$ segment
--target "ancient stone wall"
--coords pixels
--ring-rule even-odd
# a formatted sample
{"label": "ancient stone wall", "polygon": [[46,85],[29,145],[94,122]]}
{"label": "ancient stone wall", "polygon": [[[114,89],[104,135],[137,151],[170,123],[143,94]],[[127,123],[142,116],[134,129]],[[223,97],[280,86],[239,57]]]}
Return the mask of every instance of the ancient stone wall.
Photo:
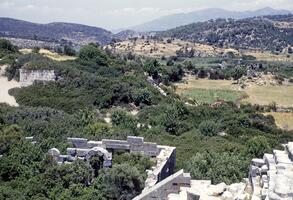
{"label": "ancient stone wall", "polygon": [[250,168],[249,177],[250,181],[253,191],[253,199],[285,200],[289,199],[293,199],[293,143],[291,142],[285,145],[284,144],[285,149],[284,151],[278,150],[274,150],[272,154],[265,154],[262,159],[253,159]]}
{"label": "ancient stone wall", "polygon": [[20,76],[20,80],[19,80],[21,87],[26,87],[31,85],[36,81],[54,81],[56,80],[56,76],[54,72],[54,70],[32,70],[20,69],[19,72]]}
{"label": "ancient stone wall", "polygon": [[176,173],[170,176],[157,184],[151,188],[147,190],[142,192],[139,196],[136,197],[132,200],[167,200],[168,198],[168,194],[173,193],[179,193],[180,189],[180,187],[190,187],[191,178],[189,174],[184,173],[182,169]]}
{"label": "ancient stone wall", "polygon": [[67,148],[67,155],[60,155],[59,150],[54,148],[50,149],[48,153],[53,156],[56,161],[60,164],[73,162],[74,160],[81,159],[87,161],[89,156],[92,154],[96,154],[100,156],[103,156],[104,160],[103,167],[111,167],[112,161],[112,153],[116,151],[125,151],[131,153],[136,153],[143,154],[156,159],[156,165],[152,169],[147,171],[148,173],[148,177],[145,184],[146,189],[150,188],[159,182],[163,180],[173,174],[175,169],[176,155],[176,148],[167,146],[158,146],[156,143],[144,142],[144,138],[140,137],[128,136],[126,140],[114,140],[104,139],[101,141],[90,141],[86,139],[82,138],[68,138],[68,142],[72,144],[74,148]]}

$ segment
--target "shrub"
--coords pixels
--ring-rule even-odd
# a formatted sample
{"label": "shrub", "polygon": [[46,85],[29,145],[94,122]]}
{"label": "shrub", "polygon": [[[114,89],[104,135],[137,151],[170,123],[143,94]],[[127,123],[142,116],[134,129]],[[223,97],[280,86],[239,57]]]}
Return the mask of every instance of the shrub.
{"label": "shrub", "polygon": [[267,153],[271,151],[271,148],[269,143],[266,137],[262,136],[256,136],[249,140],[248,139],[247,145],[246,143],[248,153],[254,157],[259,158],[263,156],[265,152],[266,153]]}
{"label": "shrub", "polygon": [[217,135],[217,134],[219,131],[219,125],[213,121],[204,121],[200,123],[199,128],[200,133],[204,135],[205,136],[213,136]]}

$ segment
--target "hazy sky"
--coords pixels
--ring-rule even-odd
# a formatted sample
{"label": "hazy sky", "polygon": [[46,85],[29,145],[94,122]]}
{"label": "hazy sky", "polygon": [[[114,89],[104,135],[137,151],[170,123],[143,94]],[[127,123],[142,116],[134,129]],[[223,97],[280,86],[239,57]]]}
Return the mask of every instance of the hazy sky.
{"label": "hazy sky", "polygon": [[106,28],[111,30],[124,27],[127,27],[151,20],[161,16],[181,12],[188,12],[200,9],[209,8],[224,8],[230,10],[254,10],[268,6],[277,9],[284,9],[293,10],[293,0],[0,0],[0,17],[9,17],[41,23],[54,22],[74,22]]}

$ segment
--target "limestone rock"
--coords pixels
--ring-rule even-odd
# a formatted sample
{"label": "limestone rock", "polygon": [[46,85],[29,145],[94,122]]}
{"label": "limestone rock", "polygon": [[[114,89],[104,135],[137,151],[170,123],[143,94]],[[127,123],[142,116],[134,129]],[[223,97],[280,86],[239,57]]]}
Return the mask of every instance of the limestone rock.
{"label": "limestone rock", "polygon": [[217,185],[211,185],[209,188],[208,194],[212,196],[219,196],[224,193],[227,188],[227,185],[225,183],[221,183]]}
{"label": "limestone rock", "polygon": [[222,196],[222,199],[225,200],[233,200],[233,194],[231,192],[227,191],[225,191]]}

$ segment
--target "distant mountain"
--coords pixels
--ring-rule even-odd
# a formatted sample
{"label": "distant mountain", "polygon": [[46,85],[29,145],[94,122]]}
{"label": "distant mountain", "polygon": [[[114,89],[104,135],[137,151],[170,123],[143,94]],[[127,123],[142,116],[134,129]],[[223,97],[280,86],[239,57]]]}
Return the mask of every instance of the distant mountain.
{"label": "distant mountain", "polygon": [[40,24],[19,20],[8,18],[0,18],[0,37],[13,37],[17,38],[39,40],[49,42],[55,42],[66,41],[71,42],[77,44],[83,44],[91,42],[97,42],[101,44],[106,44],[111,42],[114,35],[110,32],[101,28],[93,27],[84,25],[69,23],[58,23]]}
{"label": "distant mountain", "polygon": [[289,24],[293,24],[293,15],[277,15],[275,16],[268,16],[249,18],[237,20],[231,19],[223,19],[211,20],[204,22],[198,22],[157,33],[157,36],[162,37],[167,37],[180,39],[222,47],[244,48],[244,49],[248,48],[279,51],[289,46],[293,46],[293,27]]}
{"label": "distant mountain", "polygon": [[272,15],[282,15],[291,14],[291,12],[287,10],[276,10],[268,7],[254,11],[250,11],[238,12],[215,8],[201,10],[193,12],[176,14],[162,17],[152,21],[136,26],[127,28],[136,31],[162,31],[181,26],[197,22],[207,21],[211,19],[224,18],[242,19],[247,18],[259,16]]}

